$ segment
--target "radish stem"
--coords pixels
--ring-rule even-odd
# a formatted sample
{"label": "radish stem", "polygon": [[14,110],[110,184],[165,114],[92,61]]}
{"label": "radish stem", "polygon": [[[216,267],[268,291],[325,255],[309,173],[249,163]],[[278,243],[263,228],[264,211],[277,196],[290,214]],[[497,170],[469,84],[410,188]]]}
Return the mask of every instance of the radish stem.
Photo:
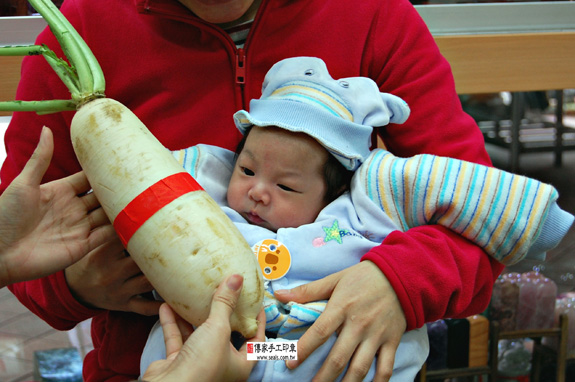
{"label": "radish stem", "polygon": [[28,46],[9,46],[0,48],[0,56],[15,56],[36,55],[40,55],[45,53],[46,47],[39,45],[32,45]]}
{"label": "radish stem", "polygon": [[85,42],[69,22],[52,2],[51,0],[29,0],[32,5],[44,18],[61,46],[64,53],[70,64],[63,59],[58,57],[51,49],[42,45],[18,46],[0,47],[0,56],[42,55],[52,67],[71,93],[71,100],[15,101],[0,102],[0,111],[35,111],[39,113],[47,113],[78,109],[84,104],[94,99],[104,97],[105,87],[105,79],[101,68],[97,60]]}
{"label": "radish stem", "polygon": [[10,101],[0,102],[0,111],[33,111],[39,114],[48,114],[67,110],[70,111],[76,110],[76,104],[71,100],[48,100],[44,101]]}

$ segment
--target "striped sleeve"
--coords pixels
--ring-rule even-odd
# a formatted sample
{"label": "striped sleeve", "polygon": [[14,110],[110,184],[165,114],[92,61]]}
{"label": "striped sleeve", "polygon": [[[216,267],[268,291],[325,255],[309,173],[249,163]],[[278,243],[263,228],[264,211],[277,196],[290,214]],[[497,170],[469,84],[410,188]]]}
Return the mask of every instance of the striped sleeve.
{"label": "striped sleeve", "polygon": [[198,170],[200,153],[198,146],[193,146],[186,149],[176,150],[178,151],[172,151],[173,155],[184,168],[192,177],[197,178],[198,174]]}
{"label": "striped sleeve", "polygon": [[558,198],[558,193],[553,187],[533,179],[513,174],[494,168],[454,159],[423,154],[410,158],[399,158],[384,150],[375,150],[358,171],[363,185],[369,198],[379,206],[405,231],[413,227],[428,224],[439,224],[454,231],[483,248],[487,253],[506,265],[516,263],[525,257],[532,244],[537,240],[549,211]]}

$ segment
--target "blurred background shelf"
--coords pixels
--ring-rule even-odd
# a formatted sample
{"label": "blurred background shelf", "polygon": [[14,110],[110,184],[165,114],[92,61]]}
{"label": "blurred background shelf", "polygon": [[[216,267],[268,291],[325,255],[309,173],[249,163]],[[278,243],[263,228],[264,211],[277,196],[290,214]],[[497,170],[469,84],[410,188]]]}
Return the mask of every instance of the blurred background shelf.
{"label": "blurred background shelf", "polygon": [[[535,345],[533,351],[531,376],[529,380],[532,382],[549,382],[541,380],[542,361],[544,355],[551,352],[556,359],[556,369],[555,382],[566,382],[567,341],[568,339],[568,319],[566,315],[562,315],[558,327],[546,329],[538,329],[507,332],[500,332],[498,322],[490,322],[489,345],[489,361],[487,365],[478,367],[448,369],[434,370],[428,371],[424,365],[418,377],[417,382],[436,381],[443,381],[450,378],[469,377],[481,377],[482,382],[486,376],[488,382],[494,382],[500,379],[505,379],[505,376],[499,376],[498,369],[499,349],[498,344],[500,340],[511,339],[530,338],[534,340]],[[558,340],[558,349],[554,351],[540,343],[543,337],[556,337]]]}

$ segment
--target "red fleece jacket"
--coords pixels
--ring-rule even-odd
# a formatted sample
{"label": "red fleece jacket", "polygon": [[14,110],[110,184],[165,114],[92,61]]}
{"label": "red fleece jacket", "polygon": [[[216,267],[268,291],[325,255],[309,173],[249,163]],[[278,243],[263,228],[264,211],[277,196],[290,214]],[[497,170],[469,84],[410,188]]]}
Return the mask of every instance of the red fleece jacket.
{"label": "red fleece jacket", "polygon": [[[400,96],[411,106],[412,114],[404,125],[388,125],[379,132],[390,151],[399,156],[427,153],[453,157],[490,165],[481,133],[472,119],[462,111],[448,63],[441,55],[426,26],[408,0],[263,0],[244,49],[238,50],[223,30],[202,22],[175,0],[65,0],[62,10],[90,46],[101,64],[107,81],[107,95],[132,109],[167,148],[174,150],[202,143],[213,144],[232,149],[241,137],[232,120],[233,112],[247,107],[250,99],[260,97],[263,77],[274,63],[290,56],[317,56],[325,61],[333,77],[368,76],[375,80],[383,91]],[[390,281],[400,299],[410,330],[441,317],[463,317],[483,311],[489,302],[494,281],[503,268],[471,243],[440,227],[426,225],[404,233],[395,232],[363,258],[375,262]],[[42,279],[13,285],[11,289],[24,305],[55,328],[65,330],[92,316],[94,349],[86,358],[84,372],[85,381],[124,381],[137,378],[139,358],[149,330],[156,318],[85,308],[73,298],[62,272]],[[30,113],[15,113],[6,134],[7,158],[0,173],[2,190],[15,178],[33,151],[43,125],[51,127],[55,135],[55,155],[45,180],[60,178],[80,170],[70,143],[69,126],[73,112],[40,116]],[[41,57],[28,57],[24,61],[17,97],[22,100],[69,98],[69,94]],[[45,30],[37,40],[60,52],[52,34]]]}

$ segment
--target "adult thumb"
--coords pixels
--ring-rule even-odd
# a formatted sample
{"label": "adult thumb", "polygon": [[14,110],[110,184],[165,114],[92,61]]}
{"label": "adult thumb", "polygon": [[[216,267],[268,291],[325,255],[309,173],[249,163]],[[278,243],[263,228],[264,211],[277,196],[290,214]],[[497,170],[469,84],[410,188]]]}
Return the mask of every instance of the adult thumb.
{"label": "adult thumb", "polygon": [[214,293],[212,300],[212,304],[210,312],[210,317],[214,316],[219,318],[222,317],[229,319],[237,304],[243,284],[243,276],[235,274],[226,278],[219,286]]}
{"label": "adult thumb", "polygon": [[44,175],[48,168],[53,154],[54,145],[52,132],[48,127],[44,126],[42,129],[39,142],[36,148],[19,176],[20,176],[25,183],[36,185],[40,184]]}

